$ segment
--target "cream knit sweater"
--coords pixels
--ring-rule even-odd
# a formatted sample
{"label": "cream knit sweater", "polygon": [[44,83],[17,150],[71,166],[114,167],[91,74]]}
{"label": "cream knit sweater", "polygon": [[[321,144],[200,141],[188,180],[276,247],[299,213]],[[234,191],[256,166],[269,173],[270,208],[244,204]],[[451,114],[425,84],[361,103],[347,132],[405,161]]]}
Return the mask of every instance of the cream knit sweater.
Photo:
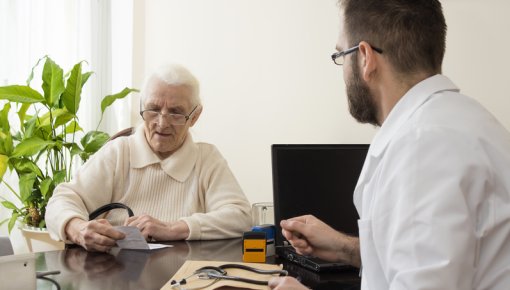
{"label": "cream knit sweater", "polygon": [[[214,145],[203,143],[194,143],[189,133],[181,148],[166,159],[160,160],[147,143],[142,125],[138,127],[135,133],[128,137],[121,137],[109,142],[86,163],[78,171],[70,183],[59,184],[48,204],[46,214],[46,223],[51,235],[55,239],[66,240],[65,226],[74,216],[88,221],[88,214],[99,207],[112,202],[124,203],[132,209],[135,215],[148,214],[162,221],[172,221],[181,220],[187,223],[191,232],[187,240],[206,239],[218,239],[242,236],[242,232],[250,229],[251,219],[250,205],[224,159]],[[125,210],[117,209],[111,211],[107,218],[113,225],[121,225],[127,216]]]}

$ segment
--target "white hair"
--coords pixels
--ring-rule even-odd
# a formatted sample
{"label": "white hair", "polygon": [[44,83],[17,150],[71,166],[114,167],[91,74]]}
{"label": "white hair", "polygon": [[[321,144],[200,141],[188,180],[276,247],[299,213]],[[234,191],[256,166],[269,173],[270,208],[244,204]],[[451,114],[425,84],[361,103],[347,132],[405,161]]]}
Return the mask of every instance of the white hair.
{"label": "white hair", "polygon": [[160,80],[169,85],[174,86],[183,85],[189,87],[191,90],[191,104],[194,106],[201,104],[199,82],[195,76],[187,69],[183,66],[178,64],[167,64],[160,67],[147,77],[145,79],[141,96],[143,105],[147,96],[146,97],[146,92],[151,84],[153,80]]}

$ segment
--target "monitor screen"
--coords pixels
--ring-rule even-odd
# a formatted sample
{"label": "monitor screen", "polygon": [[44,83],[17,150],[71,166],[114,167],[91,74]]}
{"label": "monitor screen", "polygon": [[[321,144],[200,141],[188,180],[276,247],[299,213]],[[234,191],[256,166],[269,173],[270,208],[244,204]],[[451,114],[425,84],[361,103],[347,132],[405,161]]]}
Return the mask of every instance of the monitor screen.
{"label": "monitor screen", "polygon": [[276,246],[283,245],[283,238],[279,224],[280,220],[307,214],[312,214],[336,229],[348,234],[358,236],[358,228],[357,223],[358,215],[353,203],[353,193],[363,165],[369,146],[365,144],[300,145],[286,144],[273,144],[272,151],[273,199],[275,212],[276,238]]}

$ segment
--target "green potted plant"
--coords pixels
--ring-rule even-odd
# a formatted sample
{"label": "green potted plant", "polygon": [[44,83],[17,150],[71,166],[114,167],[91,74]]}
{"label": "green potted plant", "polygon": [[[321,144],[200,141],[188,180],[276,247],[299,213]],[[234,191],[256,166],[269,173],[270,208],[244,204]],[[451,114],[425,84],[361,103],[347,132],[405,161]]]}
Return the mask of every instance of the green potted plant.
{"label": "green potted plant", "polygon": [[[50,57],[45,56],[38,61],[31,72],[26,85],[11,85],[0,87],[0,99],[4,103],[0,113],[0,180],[19,201],[15,202],[2,198],[1,203],[5,209],[12,211],[11,217],[0,222],[0,226],[7,222],[9,233],[18,220],[25,225],[38,228],[45,228],[44,216],[47,203],[57,184],[71,180],[73,161],[79,157],[83,163],[106,143],[110,136],[106,133],[97,130],[102,119],[106,108],[117,100],[125,97],[136,89],[126,88],[118,93],[104,97],[101,103],[101,118],[96,129],[85,133],[79,124],[77,114],[80,107],[82,88],[93,72],[82,72],[82,62],[76,63],[67,75]],[[34,75],[34,71],[43,59],[42,78],[42,92],[33,89],[30,85]],[[16,173],[19,179],[19,191],[17,191],[2,178],[7,170]]]}

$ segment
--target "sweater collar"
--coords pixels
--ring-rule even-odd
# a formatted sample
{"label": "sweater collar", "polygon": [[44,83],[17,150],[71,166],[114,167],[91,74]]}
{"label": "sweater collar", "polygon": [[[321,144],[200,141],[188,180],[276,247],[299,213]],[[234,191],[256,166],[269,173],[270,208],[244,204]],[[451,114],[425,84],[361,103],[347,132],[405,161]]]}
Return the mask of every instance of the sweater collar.
{"label": "sweater collar", "polygon": [[140,124],[136,129],[135,133],[129,138],[130,152],[130,162],[132,168],[142,168],[154,164],[159,163],[163,171],[168,175],[180,182],[184,182],[191,173],[197,160],[198,152],[198,147],[194,142],[190,134],[188,133],[182,146],[175,152],[168,157],[162,160],[153,152],[145,136],[144,125]]}

